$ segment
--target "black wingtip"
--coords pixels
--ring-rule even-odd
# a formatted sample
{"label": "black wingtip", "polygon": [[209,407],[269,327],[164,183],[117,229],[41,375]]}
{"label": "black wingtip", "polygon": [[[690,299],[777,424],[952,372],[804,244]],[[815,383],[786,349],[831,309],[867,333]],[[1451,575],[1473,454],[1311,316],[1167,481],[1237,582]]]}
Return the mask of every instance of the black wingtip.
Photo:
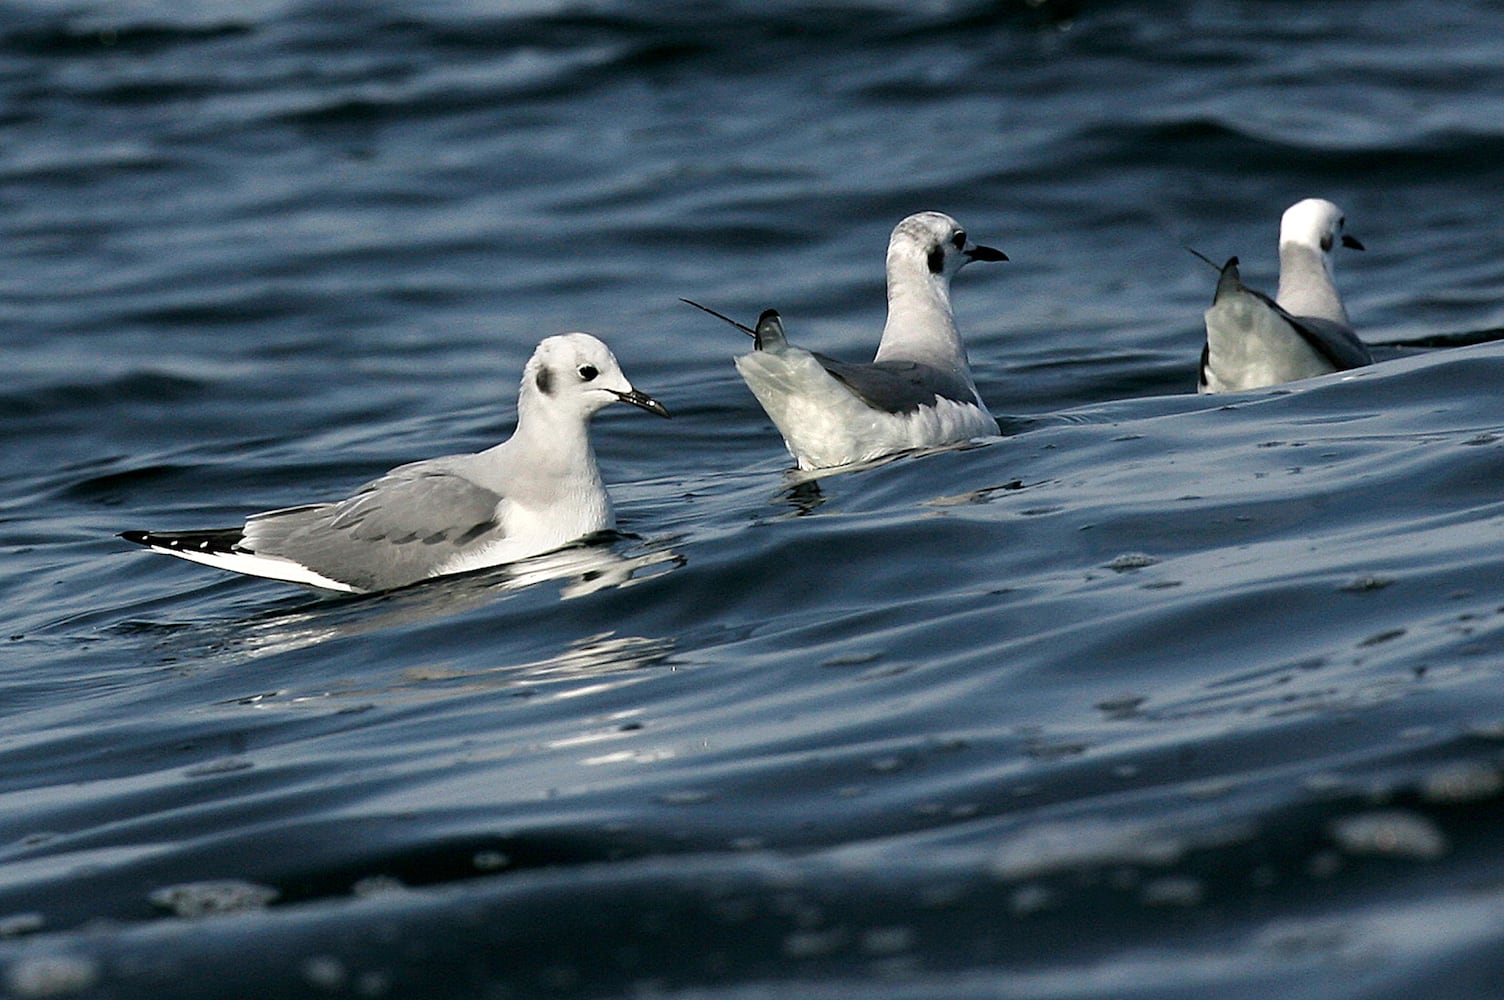
{"label": "black wingtip", "polygon": [[1211,258],[1192,247],[1187,244],[1182,243],[1181,247],[1213,269],[1220,272],[1223,269],[1217,265]]}
{"label": "black wingtip", "polygon": [[755,338],[757,334],[755,330],[731,318],[697,302],[681,297],[679,301],[701,310],[733,326],[746,334]]}
{"label": "black wingtip", "polygon": [[235,551],[237,546],[244,538],[243,528],[226,528],[209,530],[178,532],[174,531],[162,532],[131,530],[118,533],[118,537],[126,541],[154,549],[174,551],[192,551],[206,553],[229,553]]}

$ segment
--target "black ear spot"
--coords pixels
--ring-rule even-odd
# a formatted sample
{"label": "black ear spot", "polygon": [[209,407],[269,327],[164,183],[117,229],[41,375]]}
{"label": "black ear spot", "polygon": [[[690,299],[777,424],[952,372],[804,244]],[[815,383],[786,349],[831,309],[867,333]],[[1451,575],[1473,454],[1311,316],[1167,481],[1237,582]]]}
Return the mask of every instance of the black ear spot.
{"label": "black ear spot", "polygon": [[535,375],[535,385],[542,394],[546,395],[551,395],[552,387],[552,372],[545,366],[540,366]]}
{"label": "black ear spot", "polygon": [[930,251],[927,257],[928,267],[931,273],[938,274],[943,272],[945,259],[945,250],[941,247],[936,247]]}
{"label": "black ear spot", "polygon": [[1326,252],[1330,252],[1333,247],[1333,239],[1330,233],[1322,236],[1320,243],[1321,249]]}

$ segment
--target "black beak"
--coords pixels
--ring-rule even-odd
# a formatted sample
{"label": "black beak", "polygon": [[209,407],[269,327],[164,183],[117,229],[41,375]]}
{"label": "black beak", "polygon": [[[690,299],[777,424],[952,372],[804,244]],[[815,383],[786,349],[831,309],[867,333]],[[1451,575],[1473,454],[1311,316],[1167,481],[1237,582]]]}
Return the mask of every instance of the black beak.
{"label": "black beak", "polygon": [[667,419],[670,415],[664,406],[656,400],[637,390],[624,393],[615,393],[621,402],[630,404]]}
{"label": "black beak", "polygon": [[1342,246],[1361,251],[1366,249],[1362,243],[1356,238],[1350,235],[1344,234],[1341,239]]}
{"label": "black beak", "polygon": [[991,247],[979,245],[963,252],[970,259],[976,261],[1006,261],[1010,259],[1001,251]]}

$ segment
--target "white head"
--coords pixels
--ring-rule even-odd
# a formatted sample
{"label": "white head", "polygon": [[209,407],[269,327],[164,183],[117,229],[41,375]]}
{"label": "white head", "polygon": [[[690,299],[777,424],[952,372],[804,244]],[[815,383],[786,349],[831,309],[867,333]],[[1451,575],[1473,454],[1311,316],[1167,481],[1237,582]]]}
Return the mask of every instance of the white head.
{"label": "white head", "polygon": [[1345,233],[1345,218],[1338,206],[1327,200],[1311,198],[1295,203],[1283,213],[1280,234],[1280,245],[1295,244],[1328,253],[1338,244],[1359,250],[1363,249],[1362,244],[1353,237]]}
{"label": "white head", "polygon": [[1294,315],[1325,319],[1345,325],[1350,322],[1335,284],[1331,251],[1339,245],[1361,250],[1363,244],[1344,232],[1345,218],[1337,205],[1322,199],[1305,199],[1287,209],[1282,218],[1280,238],[1280,276],[1276,302]]}
{"label": "white head", "polygon": [[886,258],[888,317],[876,356],[876,361],[901,360],[922,362],[969,377],[965,353],[955,326],[948,287],[953,274],[973,260],[996,261],[1008,260],[1001,251],[971,243],[964,229],[952,218],[939,212],[921,212],[904,219],[893,229]]}
{"label": "white head", "polygon": [[890,281],[897,274],[927,274],[946,281],[959,269],[974,260],[1003,261],[1009,259],[1000,250],[971,243],[964,229],[952,218],[942,213],[929,211],[914,214],[901,221],[892,232],[887,255],[887,265]]}
{"label": "white head", "polygon": [[551,411],[573,413],[583,420],[613,402],[626,402],[661,416],[668,416],[666,409],[657,401],[633,388],[621,370],[615,357],[605,344],[590,334],[577,332],[545,338],[539,345],[525,367],[519,399],[519,411],[545,408]]}

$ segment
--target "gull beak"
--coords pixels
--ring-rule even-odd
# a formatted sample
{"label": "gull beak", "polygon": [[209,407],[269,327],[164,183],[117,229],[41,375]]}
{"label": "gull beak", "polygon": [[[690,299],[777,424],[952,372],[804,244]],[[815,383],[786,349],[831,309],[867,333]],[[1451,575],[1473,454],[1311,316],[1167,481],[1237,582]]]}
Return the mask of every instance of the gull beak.
{"label": "gull beak", "polygon": [[654,399],[638,390],[634,389],[628,392],[615,392],[617,398],[622,402],[636,406],[658,416],[668,418],[670,415],[664,406]]}
{"label": "gull beak", "polygon": [[1343,234],[1341,241],[1342,245],[1349,248],[1361,251],[1366,249],[1362,243],[1356,238],[1350,235]]}
{"label": "gull beak", "polygon": [[1006,261],[1010,259],[1001,251],[991,247],[978,245],[964,251],[965,256],[974,261]]}

